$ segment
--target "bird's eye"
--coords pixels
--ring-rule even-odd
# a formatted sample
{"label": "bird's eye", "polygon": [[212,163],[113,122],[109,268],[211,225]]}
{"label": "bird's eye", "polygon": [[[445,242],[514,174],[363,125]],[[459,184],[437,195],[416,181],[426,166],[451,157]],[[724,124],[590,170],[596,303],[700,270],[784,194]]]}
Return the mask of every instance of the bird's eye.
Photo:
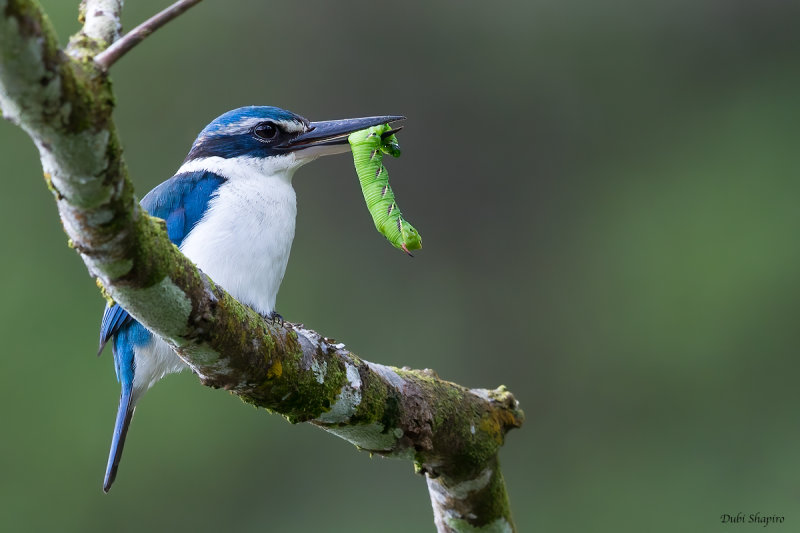
{"label": "bird's eye", "polygon": [[278,128],[272,123],[268,122],[264,122],[255,126],[253,130],[254,135],[261,140],[270,140],[275,138],[278,132]]}

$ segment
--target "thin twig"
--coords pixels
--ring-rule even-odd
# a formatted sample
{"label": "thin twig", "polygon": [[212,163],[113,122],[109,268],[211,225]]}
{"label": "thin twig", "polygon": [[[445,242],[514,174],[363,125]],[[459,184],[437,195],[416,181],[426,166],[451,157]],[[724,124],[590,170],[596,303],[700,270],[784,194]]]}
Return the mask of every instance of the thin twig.
{"label": "thin twig", "polygon": [[173,4],[136,27],[122,37],[102,52],[95,57],[95,61],[102,69],[107,70],[122,56],[152,33],[167,23],[180,15],[203,0],[179,0]]}

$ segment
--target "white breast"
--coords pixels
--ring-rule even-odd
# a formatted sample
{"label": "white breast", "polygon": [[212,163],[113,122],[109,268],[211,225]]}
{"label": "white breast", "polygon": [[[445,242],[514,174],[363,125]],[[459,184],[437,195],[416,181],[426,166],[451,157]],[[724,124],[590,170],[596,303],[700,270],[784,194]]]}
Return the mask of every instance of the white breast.
{"label": "white breast", "polygon": [[[274,312],[277,293],[285,272],[295,231],[296,197],[290,180],[297,167],[311,159],[298,161],[292,153],[285,156],[262,159],[226,159],[215,157],[194,160],[181,166],[177,173],[207,170],[227,178],[210,202],[205,214],[181,244],[180,250],[218,284],[238,300],[264,315]],[[134,404],[141,394],[167,373],[178,372],[186,366],[164,341],[154,336],[151,342],[135,350]]]}
{"label": "white breast", "polygon": [[296,197],[290,180],[297,165],[285,160],[278,164],[265,164],[263,160],[225,159],[214,157],[190,162],[178,171],[184,173],[191,164],[193,170],[206,169],[227,178],[209,204],[206,214],[185,239],[180,247],[182,252],[217,283],[238,300],[250,306],[263,315],[274,311],[277,293],[285,272],[295,231]]}

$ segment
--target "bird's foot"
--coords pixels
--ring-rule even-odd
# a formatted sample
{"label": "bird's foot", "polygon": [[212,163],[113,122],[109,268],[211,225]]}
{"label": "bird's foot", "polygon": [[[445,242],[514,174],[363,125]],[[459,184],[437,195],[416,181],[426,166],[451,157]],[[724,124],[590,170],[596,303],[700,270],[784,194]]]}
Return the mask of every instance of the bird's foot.
{"label": "bird's foot", "polygon": [[269,313],[267,315],[263,315],[265,319],[270,321],[274,324],[279,322],[281,326],[284,326],[284,318],[278,313],[273,310]]}

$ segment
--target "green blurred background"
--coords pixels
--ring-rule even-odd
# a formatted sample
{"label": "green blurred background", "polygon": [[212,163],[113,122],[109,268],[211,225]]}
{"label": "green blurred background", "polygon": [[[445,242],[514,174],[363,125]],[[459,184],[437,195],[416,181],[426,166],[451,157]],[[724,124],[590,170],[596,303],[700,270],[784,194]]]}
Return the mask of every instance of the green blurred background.
{"label": "green blurred background", "polygon": [[[304,167],[295,178],[299,208],[297,235],[278,303],[280,313],[341,341],[371,362],[434,368],[445,378],[473,387],[509,386],[528,414],[525,427],[509,434],[501,456],[519,531],[729,531],[720,514],[755,513],[785,515],[782,531],[800,531],[800,429],[797,424],[800,329],[798,140],[800,136],[800,3],[734,0],[652,2],[569,0],[472,2],[206,1],[149,39],[112,69],[118,100],[116,119],[139,196],[175,172],[197,132],[218,114],[241,105],[272,103],[314,119],[400,113],[409,118],[400,138],[405,157],[391,162],[392,182],[406,215],[423,233],[425,249],[411,261],[375,233],[347,155]],[[191,374],[164,379],[140,403],[116,484],[108,496],[100,491],[118,395],[110,353],[94,358],[103,301],[79,258],[68,248],[32,144],[21,131],[0,122],[2,260],[0,264],[0,326],[5,344],[0,364],[0,530],[21,531],[433,531],[425,481],[405,462],[372,458],[322,431],[256,410],[224,392],[203,388]],[[77,1],[43,0],[63,41],[77,28]],[[128,29],[170,2],[128,1],[123,22]]]}

